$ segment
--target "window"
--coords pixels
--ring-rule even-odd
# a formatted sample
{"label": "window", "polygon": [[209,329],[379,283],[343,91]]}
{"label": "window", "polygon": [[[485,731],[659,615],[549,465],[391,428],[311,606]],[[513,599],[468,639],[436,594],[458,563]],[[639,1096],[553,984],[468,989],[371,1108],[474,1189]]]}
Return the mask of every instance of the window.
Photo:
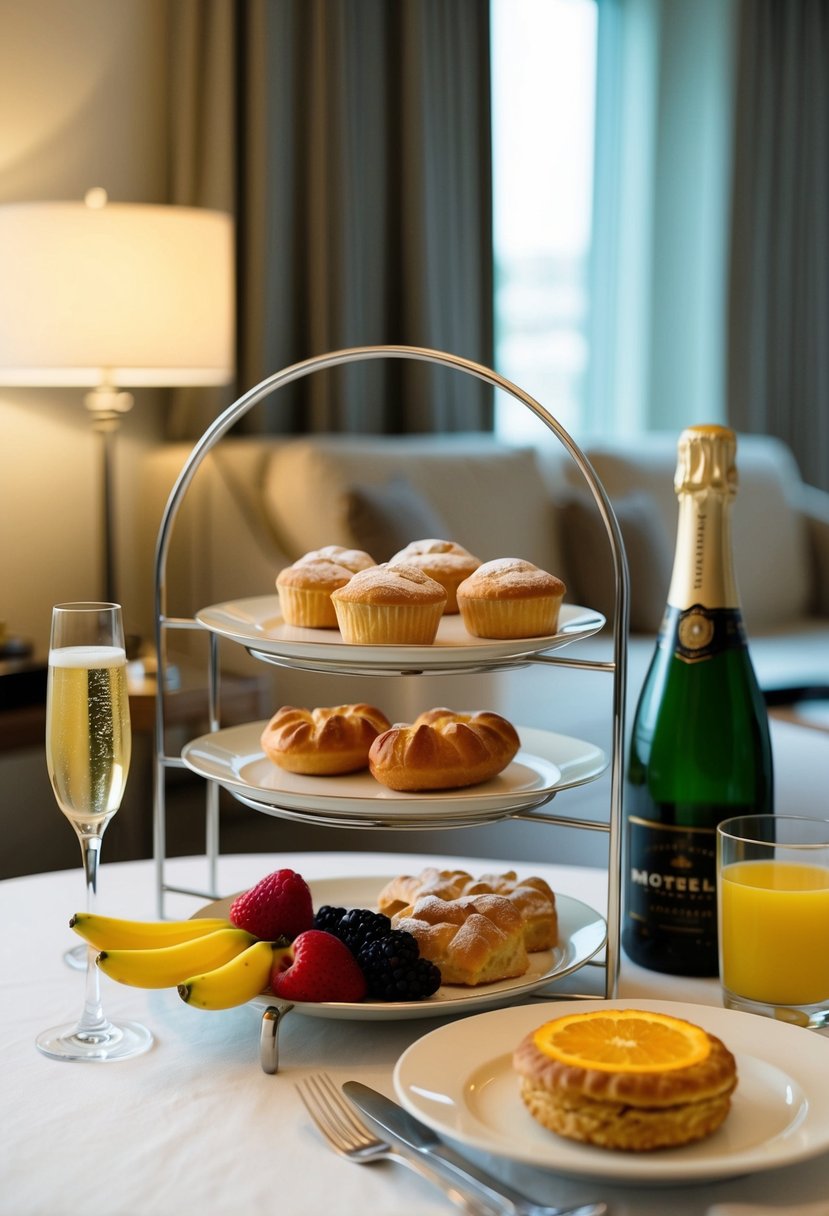
{"label": "window", "polygon": [[[592,214],[597,27],[597,0],[490,0],[492,29],[493,217],[494,224],[496,369],[533,396],[570,432],[585,420],[588,363],[589,281]],[[508,441],[539,440],[539,424],[532,414],[516,400],[507,398],[496,403],[496,432]]]}

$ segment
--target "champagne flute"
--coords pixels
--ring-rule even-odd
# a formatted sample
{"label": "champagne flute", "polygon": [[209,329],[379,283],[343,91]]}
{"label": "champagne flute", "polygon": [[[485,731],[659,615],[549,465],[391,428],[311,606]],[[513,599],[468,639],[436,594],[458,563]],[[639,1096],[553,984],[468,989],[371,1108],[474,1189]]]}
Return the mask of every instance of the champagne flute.
{"label": "champagne flute", "polygon": [[[131,736],[126,679],[126,658],[120,605],[103,603],[70,603],[53,608],[48,670],[46,743],[48,773],[59,808],[72,824],[80,841],[90,911],[94,909],[100,849],[105,828],[121,804],[130,763]],[[79,1021],[41,1032],[35,1043],[43,1053],[55,1059],[106,1061],[131,1057],[148,1049],[153,1041],[150,1031],[136,1022],[115,1025],[104,1016],[100,991],[100,975],[91,949],[87,951],[85,1004]]]}

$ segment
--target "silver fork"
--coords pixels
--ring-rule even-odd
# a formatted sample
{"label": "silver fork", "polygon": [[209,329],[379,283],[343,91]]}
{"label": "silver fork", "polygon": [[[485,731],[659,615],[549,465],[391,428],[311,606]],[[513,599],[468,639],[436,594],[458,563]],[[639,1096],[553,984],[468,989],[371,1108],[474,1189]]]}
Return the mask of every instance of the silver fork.
{"label": "silver fork", "polygon": [[339,1091],[328,1075],[320,1074],[295,1083],[297,1092],[313,1121],[335,1152],[353,1162],[367,1164],[389,1159],[404,1164],[440,1188],[452,1201],[460,1206],[471,1216],[602,1216],[607,1210],[604,1204],[558,1208],[537,1204],[510,1190],[509,1197],[496,1191],[494,1187],[453,1170],[451,1179],[432,1166],[421,1154],[396,1147],[376,1136],[357,1115],[352,1105]]}

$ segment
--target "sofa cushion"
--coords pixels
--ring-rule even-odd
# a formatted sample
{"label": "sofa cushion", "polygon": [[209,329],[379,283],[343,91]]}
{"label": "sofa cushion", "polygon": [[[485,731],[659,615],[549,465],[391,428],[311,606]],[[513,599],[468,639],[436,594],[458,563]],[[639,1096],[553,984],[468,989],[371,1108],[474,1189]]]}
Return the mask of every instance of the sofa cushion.
{"label": "sofa cushion", "polygon": [[353,526],[353,494],[355,487],[385,487],[401,475],[443,521],[449,535],[442,538],[457,541],[483,561],[502,556],[520,556],[556,573],[562,567],[556,516],[532,449],[510,447],[485,434],[449,434],[445,435],[377,436],[325,435],[283,443],[271,454],[264,480],[265,507],[272,525],[293,558],[324,543],[360,547]]}
{"label": "sofa cushion", "polygon": [[[645,493],[635,492],[616,500],[613,505],[627,557],[630,580],[630,630],[637,633],[657,634],[661,622],[671,575],[673,541],[653,499]],[[566,564],[574,583],[573,589],[580,602],[602,613],[609,619],[613,612],[616,599],[616,588],[608,535],[595,502],[586,494],[574,496],[562,506],[562,531]]]}
{"label": "sofa cushion", "polygon": [[385,562],[411,541],[427,538],[443,538],[450,529],[427,500],[414,489],[406,477],[398,474],[383,485],[359,485],[350,487],[345,494],[345,508],[347,524],[353,536],[356,547],[370,554],[379,562]]}

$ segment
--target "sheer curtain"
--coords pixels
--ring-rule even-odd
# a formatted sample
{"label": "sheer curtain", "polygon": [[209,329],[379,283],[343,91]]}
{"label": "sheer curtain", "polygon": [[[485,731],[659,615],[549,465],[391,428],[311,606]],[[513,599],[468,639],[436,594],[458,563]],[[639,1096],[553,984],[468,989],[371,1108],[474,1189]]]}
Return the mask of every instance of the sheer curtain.
{"label": "sheer curtain", "polygon": [[[238,224],[238,389],[242,391],[282,367],[315,354],[358,345],[395,344],[435,347],[491,365],[493,359],[488,0],[343,0],[250,0],[235,6],[220,0],[183,0],[170,8],[170,185],[172,201],[234,210]],[[491,428],[490,389],[467,376],[411,361],[386,360],[313,376],[281,392],[246,420],[252,426],[283,431],[429,431]],[[216,411],[216,401],[182,393],[176,397],[172,428],[177,436],[197,435]]]}
{"label": "sheer curtain", "polygon": [[743,0],[740,13],[729,311],[729,406],[732,423],[740,430],[776,434],[792,447],[806,481],[829,490],[829,7],[824,0]]}

